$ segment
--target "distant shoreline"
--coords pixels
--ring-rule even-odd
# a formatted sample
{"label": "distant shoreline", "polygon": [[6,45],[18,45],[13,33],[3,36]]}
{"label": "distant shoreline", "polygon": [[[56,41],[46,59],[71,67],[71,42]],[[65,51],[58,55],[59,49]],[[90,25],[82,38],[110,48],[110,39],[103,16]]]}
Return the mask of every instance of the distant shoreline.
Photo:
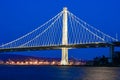
{"label": "distant shoreline", "polygon": [[65,67],[65,66],[70,67],[120,67],[120,66],[113,65],[111,66],[96,66],[84,65],[12,65],[4,64],[0,64],[0,66],[52,66]]}

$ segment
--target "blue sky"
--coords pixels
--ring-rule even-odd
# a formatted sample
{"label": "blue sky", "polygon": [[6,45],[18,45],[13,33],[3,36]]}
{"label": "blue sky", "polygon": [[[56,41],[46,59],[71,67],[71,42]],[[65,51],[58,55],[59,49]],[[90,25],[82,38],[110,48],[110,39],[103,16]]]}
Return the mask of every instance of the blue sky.
{"label": "blue sky", "polygon": [[[44,23],[51,18],[61,11],[65,6],[69,8],[67,9],[78,17],[97,28],[98,29],[114,37],[116,36],[116,32],[118,34],[118,38],[120,38],[120,4],[120,0],[0,0],[0,44],[8,42],[13,40],[31,31],[39,26]],[[100,56],[104,55],[108,56],[109,50],[108,48],[104,49],[100,48],[101,49],[78,49],[70,50],[69,52],[69,56],[72,56],[78,58],[87,59],[91,59],[96,56]],[[22,54],[38,56],[45,57],[59,57],[61,56],[61,52],[59,49],[58,51],[54,50],[49,50],[51,51],[45,51],[27,52],[23,52],[13,53],[16,54]]]}

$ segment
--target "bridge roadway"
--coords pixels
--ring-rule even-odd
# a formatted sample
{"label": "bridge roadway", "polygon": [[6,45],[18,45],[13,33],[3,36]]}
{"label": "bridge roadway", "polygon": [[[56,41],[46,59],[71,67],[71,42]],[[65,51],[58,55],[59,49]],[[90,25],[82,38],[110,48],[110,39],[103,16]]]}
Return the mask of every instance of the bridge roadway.
{"label": "bridge roadway", "polygon": [[30,47],[24,47],[10,48],[0,48],[0,53],[5,52],[13,52],[26,51],[30,51],[43,50],[49,50],[56,49],[60,49],[64,47],[69,48],[94,48],[107,47],[112,47],[110,46],[116,47],[120,47],[120,42],[117,42],[105,43],[104,42],[100,43],[102,42],[98,43],[99,42],[95,43],[83,44],[76,44],[68,45],[64,45],[50,46],[44,46]]}

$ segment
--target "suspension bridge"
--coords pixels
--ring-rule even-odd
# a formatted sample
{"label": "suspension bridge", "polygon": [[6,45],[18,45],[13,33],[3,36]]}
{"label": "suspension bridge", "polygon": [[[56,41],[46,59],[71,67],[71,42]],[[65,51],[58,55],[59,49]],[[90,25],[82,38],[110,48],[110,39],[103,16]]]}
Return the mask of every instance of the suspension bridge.
{"label": "suspension bridge", "polygon": [[26,51],[42,50],[57,49],[62,49],[62,52],[61,65],[68,65],[68,49],[77,48],[91,48],[106,47],[110,47],[110,51],[113,55],[114,47],[118,47],[120,46],[120,42],[116,38],[109,36],[111,35],[106,34],[94,27],[90,25],[81,19],[76,16],[72,13],[68,11],[66,7],[64,7],[62,11],[45,23],[32,31],[15,40],[12,41],[5,44],[0,45],[0,52],[9,52]]}

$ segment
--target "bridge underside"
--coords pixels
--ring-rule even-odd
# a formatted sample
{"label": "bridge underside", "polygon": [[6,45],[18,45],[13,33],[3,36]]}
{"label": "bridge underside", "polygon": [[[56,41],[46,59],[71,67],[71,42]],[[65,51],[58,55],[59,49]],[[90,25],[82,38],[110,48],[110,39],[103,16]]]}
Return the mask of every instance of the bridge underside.
{"label": "bridge underside", "polygon": [[115,47],[120,47],[120,42],[114,42],[110,43],[94,43],[86,44],[82,44],[68,45],[64,45],[50,46],[44,46],[30,47],[25,47],[11,48],[3,48],[5,49],[1,48],[0,50],[1,54],[3,52],[13,52],[26,51],[31,51],[44,50],[49,50],[56,49],[69,48],[69,49],[72,48],[93,48],[106,47],[114,46]]}

